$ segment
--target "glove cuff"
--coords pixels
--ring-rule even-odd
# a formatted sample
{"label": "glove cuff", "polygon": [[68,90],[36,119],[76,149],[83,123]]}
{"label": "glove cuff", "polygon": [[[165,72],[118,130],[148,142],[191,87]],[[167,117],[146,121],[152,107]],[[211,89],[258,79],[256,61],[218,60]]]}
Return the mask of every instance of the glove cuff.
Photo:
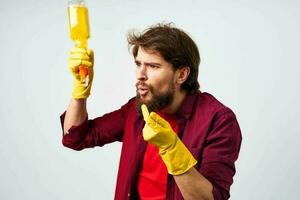
{"label": "glove cuff", "polygon": [[73,89],[72,96],[75,99],[87,99],[89,97],[91,89],[92,83],[88,84],[87,86],[83,83],[82,83],[79,81],[75,80]]}
{"label": "glove cuff", "polygon": [[176,144],[173,147],[166,150],[160,150],[159,153],[161,156],[167,168],[169,174],[175,175],[179,175],[184,173],[188,171],[190,169],[197,164],[197,161],[186,147],[179,138],[176,140]]}

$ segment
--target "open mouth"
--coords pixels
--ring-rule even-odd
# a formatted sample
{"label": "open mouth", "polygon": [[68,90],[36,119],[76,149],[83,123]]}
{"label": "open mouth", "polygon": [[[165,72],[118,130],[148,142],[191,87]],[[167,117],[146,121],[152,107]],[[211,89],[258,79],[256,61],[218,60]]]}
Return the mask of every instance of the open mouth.
{"label": "open mouth", "polygon": [[148,88],[140,88],[142,87],[138,88],[138,92],[140,95],[141,96],[146,96],[147,95],[149,91]]}

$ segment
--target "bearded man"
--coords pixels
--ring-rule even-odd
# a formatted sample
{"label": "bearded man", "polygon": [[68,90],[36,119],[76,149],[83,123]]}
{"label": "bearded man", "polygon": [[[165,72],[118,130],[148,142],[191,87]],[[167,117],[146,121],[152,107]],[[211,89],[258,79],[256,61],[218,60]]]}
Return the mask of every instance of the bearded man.
{"label": "bearded man", "polygon": [[[122,142],[122,149],[115,193],[115,199],[119,200],[130,199],[154,200],[163,199],[173,200],[182,199],[209,199],[224,200],[230,198],[230,190],[235,172],[235,162],[238,157],[242,138],[241,133],[236,117],[232,110],[221,103],[209,93],[200,91],[198,80],[200,57],[197,45],[184,31],[169,24],[157,24],[140,33],[129,33],[128,41],[136,66],[136,97],[132,98],[119,109],[94,119],[89,119],[86,107],[87,99],[90,94],[94,74],[93,70],[94,58],[93,51],[79,48],[72,48],[70,58],[69,67],[75,78],[74,88],[71,101],[66,111],[61,117],[63,132],[62,142],[64,146],[76,150],[100,146],[117,141]],[[83,81],[79,68],[83,65],[87,70],[87,76]]]}

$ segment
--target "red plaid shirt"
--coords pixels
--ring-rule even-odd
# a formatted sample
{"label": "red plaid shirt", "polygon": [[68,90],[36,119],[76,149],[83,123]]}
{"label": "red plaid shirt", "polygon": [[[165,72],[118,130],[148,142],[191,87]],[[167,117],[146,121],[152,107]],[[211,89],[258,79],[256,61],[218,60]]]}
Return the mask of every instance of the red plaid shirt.
{"label": "red plaid shirt", "polygon": [[[229,198],[230,187],[233,182],[233,177],[235,173],[235,166],[234,164],[238,157],[242,138],[240,129],[234,113],[210,94],[198,91],[194,91],[189,93],[180,109],[174,116],[177,120],[179,126],[179,130],[178,134],[182,141],[198,161],[197,168],[201,174],[207,178],[213,185],[213,194],[215,200],[223,200]],[[138,199],[137,188],[137,184],[138,176],[142,166],[143,158],[146,148],[146,143],[143,139],[141,133],[144,126],[143,118],[138,116],[135,107],[135,98],[132,98],[124,105],[120,109],[91,120],[86,119],[81,125],[71,127],[68,134],[63,136],[62,141],[64,146],[77,150],[98,146],[102,146],[109,143],[117,141],[123,142],[118,174],[115,196],[115,200],[134,199]],[[180,191],[171,175],[168,175],[167,182],[167,192],[166,196],[168,200],[183,199]],[[63,125],[65,113],[61,117],[61,122]]]}

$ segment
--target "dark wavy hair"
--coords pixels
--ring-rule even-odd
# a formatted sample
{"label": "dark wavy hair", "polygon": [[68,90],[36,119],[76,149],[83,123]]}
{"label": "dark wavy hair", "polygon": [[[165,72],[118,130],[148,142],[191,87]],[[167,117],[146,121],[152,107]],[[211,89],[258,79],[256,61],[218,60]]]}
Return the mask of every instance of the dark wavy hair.
{"label": "dark wavy hair", "polygon": [[146,50],[152,50],[156,51],[167,61],[172,64],[172,65],[175,70],[188,66],[190,69],[190,73],[186,81],[182,84],[181,89],[189,91],[194,90],[198,90],[200,86],[198,80],[198,75],[200,60],[200,56],[199,51],[197,46],[190,36],[182,30],[178,28],[174,27],[172,23],[160,23],[155,25],[148,28],[142,32],[137,33],[133,31],[129,32],[127,38],[128,42],[128,46],[131,50],[134,57],[134,59],[137,55],[139,47],[140,47]]}

